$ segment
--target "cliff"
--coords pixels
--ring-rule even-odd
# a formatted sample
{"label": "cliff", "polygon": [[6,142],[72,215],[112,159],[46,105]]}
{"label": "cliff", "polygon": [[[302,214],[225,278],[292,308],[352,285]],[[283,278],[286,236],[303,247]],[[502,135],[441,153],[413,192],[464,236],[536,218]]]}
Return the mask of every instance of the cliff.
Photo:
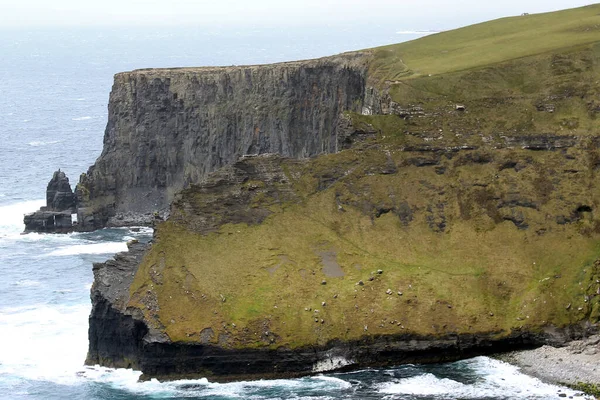
{"label": "cliff", "polygon": [[117,74],[110,97],[108,122],[105,134],[103,152],[94,165],[80,179],[77,190],[79,201],[79,222],[81,227],[97,228],[107,225],[128,224],[127,219],[139,219],[140,215],[151,216],[153,212],[166,209],[176,192],[200,180],[208,173],[233,162],[240,156],[250,154],[276,153],[290,157],[307,157],[338,151],[337,123],[340,113],[347,110],[359,111],[364,93],[366,64],[365,55],[356,53],[317,60],[261,66],[156,70],[142,70]]}
{"label": "cliff", "polygon": [[95,265],[87,363],[141,369],[147,377],[233,379],[303,375],[326,370],[448,360],[546,343],[557,344],[595,332],[600,316],[600,235],[598,170],[600,165],[600,137],[597,128],[600,62],[600,5],[561,12],[505,19],[428,37],[417,41],[319,60],[269,66],[139,71],[118,76],[113,90],[103,155],[78,184],[79,208],[88,225],[127,222],[127,213],[151,213],[170,203],[167,220],[156,224],[153,244],[138,246],[108,262]]}

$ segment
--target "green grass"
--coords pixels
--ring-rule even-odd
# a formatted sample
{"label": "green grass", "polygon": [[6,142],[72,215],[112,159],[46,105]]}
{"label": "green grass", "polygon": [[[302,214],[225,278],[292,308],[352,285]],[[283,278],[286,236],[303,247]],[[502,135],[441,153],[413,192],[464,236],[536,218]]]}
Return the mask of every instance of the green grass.
{"label": "green grass", "polygon": [[[528,167],[517,174],[513,169],[498,170],[505,159],[524,159],[525,151],[499,151],[488,165],[464,164],[459,157],[441,162],[447,169],[445,175],[436,175],[434,166],[418,168],[404,163],[413,155],[388,149],[354,150],[315,159],[302,167],[282,161],[280,168],[297,177],[280,191],[295,190],[297,198],[271,210],[275,212],[259,225],[226,224],[206,236],[193,231],[193,219],[164,223],[157,228],[157,241],[139,269],[131,289],[131,305],[144,309],[144,297],[149,289],[157,295],[159,311],[145,313],[175,341],[199,341],[200,332],[210,327],[216,334],[213,342],[229,347],[296,346],[323,344],[334,338],[357,339],[365,335],[411,333],[434,336],[451,333],[496,332],[502,336],[522,327],[537,330],[549,324],[561,326],[587,318],[593,305],[582,302],[588,286],[579,286],[597,275],[589,266],[600,254],[596,233],[585,230],[583,224],[557,225],[552,218],[566,213],[598,190],[591,176],[578,179],[557,179],[550,195],[535,184],[543,168],[562,169],[569,160],[556,153],[535,153]],[[531,227],[522,231],[497,212],[494,198],[500,198],[510,189],[539,204],[539,210],[522,209]],[[325,275],[321,253],[332,250],[345,276],[336,278]],[[401,210],[401,203],[407,203],[414,214],[407,223],[394,211],[375,216],[378,208]],[[214,200],[191,190],[183,200],[194,203]],[[382,174],[380,168],[391,162],[400,168],[393,174]],[[490,181],[488,201],[475,183]],[[441,231],[430,224],[445,219],[446,227]],[[163,279],[153,279],[158,272]]]}
{"label": "green grass", "polygon": [[[478,144],[479,136],[547,134],[589,134],[595,130],[597,113],[600,107],[597,77],[600,72],[600,4],[586,7],[544,14],[505,18],[425,37],[414,41],[372,49],[373,58],[369,70],[369,83],[406,109],[416,105],[424,109],[424,116],[406,118],[402,125],[397,123],[387,133],[399,137],[399,133],[443,135],[445,141]],[[466,105],[466,112],[455,112],[456,103]],[[390,120],[373,125],[389,125]],[[384,118],[376,115],[373,119]]]}
{"label": "green grass", "polygon": [[578,390],[583,392],[588,395],[594,396],[596,399],[600,398],[600,385],[597,384],[580,382],[579,383],[571,385],[566,385],[568,386],[575,390]]}
{"label": "green grass", "polygon": [[585,7],[549,13],[504,18],[433,35],[413,41],[374,49],[375,60],[371,65],[371,77],[378,81],[403,79],[468,70],[511,60],[597,42],[600,38],[600,4]]}

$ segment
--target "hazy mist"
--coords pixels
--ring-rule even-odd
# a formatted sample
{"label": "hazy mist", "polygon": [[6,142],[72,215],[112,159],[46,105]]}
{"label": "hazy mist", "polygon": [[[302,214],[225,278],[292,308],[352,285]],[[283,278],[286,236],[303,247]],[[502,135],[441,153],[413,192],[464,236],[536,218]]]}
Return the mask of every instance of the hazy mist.
{"label": "hazy mist", "polygon": [[26,27],[71,26],[176,25],[247,25],[280,26],[291,25],[298,26],[320,24],[340,25],[357,24],[395,24],[398,28],[415,29],[446,29],[500,17],[520,14],[524,12],[535,13],[588,5],[590,1],[564,0],[540,0],[520,1],[516,0],[494,1],[472,0],[457,1],[423,0],[308,0],[295,1],[275,0],[256,0],[252,1],[226,0],[206,1],[200,0],[41,0],[0,0],[0,28]]}

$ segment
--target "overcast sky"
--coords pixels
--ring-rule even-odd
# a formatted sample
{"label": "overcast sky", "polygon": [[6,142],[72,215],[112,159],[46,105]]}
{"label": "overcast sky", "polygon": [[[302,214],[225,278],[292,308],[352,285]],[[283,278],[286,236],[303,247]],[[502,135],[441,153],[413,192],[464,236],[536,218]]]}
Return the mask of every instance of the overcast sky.
{"label": "overcast sky", "polygon": [[0,27],[82,26],[133,25],[171,25],[175,24],[218,25],[292,25],[367,23],[395,23],[399,29],[446,29],[491,19],[528,12],[532,13],[550,11],[586,5],[591,1],[567,0],[458,0],[454,1],[442,0],[209,0],[0,0]]}

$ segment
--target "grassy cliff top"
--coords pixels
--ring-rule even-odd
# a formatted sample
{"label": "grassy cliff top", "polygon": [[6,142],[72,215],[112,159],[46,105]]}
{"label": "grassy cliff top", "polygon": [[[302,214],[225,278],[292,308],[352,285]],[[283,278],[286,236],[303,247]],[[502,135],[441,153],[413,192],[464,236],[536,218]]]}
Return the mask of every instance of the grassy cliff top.
{"label": "grassy cliff top", "polygon": [[[372,112],[399,116],[393,124],[385,120],[386,125],[393,125],[395,134],[425,135],[431,137],[455,137],[458,143],[482,144],[480,140],[511,135],[552,134],[559,135],[595,135],[600,104],[600,90],[596,80],[600,69],[600,4],[551,13],[505,18],[428,36],[414,41],[373,49],[373,57],[370,63],[368,82],[379,90],[379,96],[383,101],[375,100]],[[458,114],[455,107],[459,104],[464,105],[466,111]],[[387,104],[387,109],[376,110],[378,103]],[[371,121],[378,126],[382,121]]]}
{"label": "grassy cliff top", "polygon": [[503,18],[429,36],[413,41],[374,49],[375,59],[371,66],[372,77],[377,80],[392,80],[462,71],[515,59],[563,49],[575,47],[600,41],[600,3],[584,7],[548,13]]}

